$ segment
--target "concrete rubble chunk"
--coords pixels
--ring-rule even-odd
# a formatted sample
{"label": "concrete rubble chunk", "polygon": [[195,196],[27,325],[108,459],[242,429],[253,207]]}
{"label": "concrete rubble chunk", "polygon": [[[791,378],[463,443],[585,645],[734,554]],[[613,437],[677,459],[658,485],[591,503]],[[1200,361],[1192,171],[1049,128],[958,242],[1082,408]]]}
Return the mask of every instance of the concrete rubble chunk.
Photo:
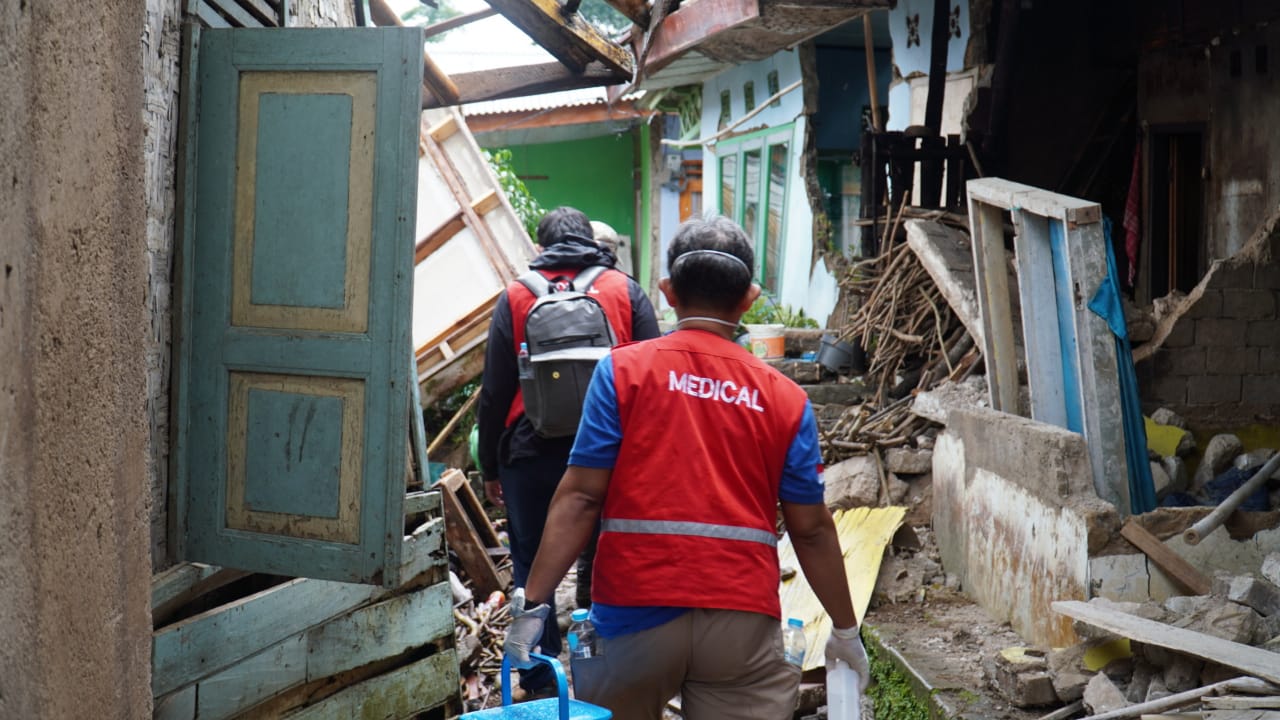
{"label": "concrete rubble chunk", "polygon": [[1084,705],[1094,714],[1100,714],[1117,710],[1127,707],[1129,703],[1125,696],[1115,684],[1105,673],[1099,672],[1090,680],[1085,689],[1083,695]]}
{"label": "concrete rubble chunk", "polygon": [[1090,643],[1079,643],[1070,647],[1051,651],[1047,657],[1051,679],[1056,694],[1062,702],[1074,702],[1082,697],[1086,686],[1092,677],[1092,673],[1085,668],[1084,658],[1086,651],[1090,647]]}
{"label": "concrete rubble chunk", "polygon": [[[1235,468],[1243,470],[1258,468],[1263,465],[1275,455],[1276,450],[1268,448],[1262,448],[1250,451],[1237,456],[1233,464]],[[1280,467],[1272,474],[1272,479],[1280,479]]]}
{"label": "concrete rubble chunk", "polygon": [[1210,440],[1205,449],[1202,459],[1194,477],[1192,488],[1198,490],[1230,466],[1235,457],[1243,451],[1243,445],[1240,439],[1234,434],[1225,433],[1216,435]]}
{"label": "concrete rubble chunk", "polygon": [[1155,493],[1157,497],[1162,497],[1169,492],[1172,482],[1170,476],[1162,463],[1153,461],[1149,463]]}
{"label": "concrete rubble chunk", "polygon": [[1042,653],[1023,647],[1012,647],[1003,650],[991,657],[986,658],[984,664],[993,687],[1015,707],[1034,707],[1052,704],[1059,701],[1052,682],[1045,657]]}
{"label": "concrete rubble chunk", "polygon": [[1152,678],[1146,692],[1145,702],[1149,702],[1167,697],[1172,694],[1164,684],[1162,677],[1158,676]]}
{"label": "concrete rubble chunk", "polygon": [[1187,490],[1189,479],[1186,462],[1181,458],[1175,456],[1171,457],[1163,458],[1161,462],[1170,480],[1169,492],[1181,492]]}
{"label": "concrete rubble chunk", "polygon": [[889,474],[887,485],[888,495],[884,499],[886,505],[891,505],[895,506],[904,504],[911,487],[908,483],[900,478],[895,474]]}
{"label": "concrete rubble chunk", "polygon": [[911,412],[934,422],[945,425],[950,410],[960,408],[988,407],[988,391],[985,376],[972,376],[959,383],[945,382],[928,391],[919,393],[912,402]]}
{"label": "concrete rubble chunk", "polygon": [[1155,666],[1148,662],[1137,660],[1134,665],[1131,678],[1125,691],[1126,699],[1132,703],[1139,703],[1145,701],[1147,695],[1153,679],[1161,673]]}
{"label": "concrete rubble chunk", "polygon": [[1280,586],[1280,552],[1274,552],[1267,555],[1261,565],[1261,573],[1263,578],[1276,585]]}
{"label": "concrete rubble chunk", "polygon": [[1200,675],[1205,661],[1186,655],[1174,653],[1170,664],[1165,667],[1162,675],[1163,685],[1171,694],[1187,691],[1200,686]]}
{"label": "concrete rubble chunk", "polygon": [[856,456],[827,467],[823,475],[825,490],[825,502],[830,507],[850,508],[875,506],[879,498],[881,484],[875,459],[869,456]]}
{"label": "concrete rubble chunk", "polygon": [[891,448],[884,453],[885,464],[888,470],[896,474],[917,475],[932,472],[932,450],[904,448]]}
{"label": "concrete rubble chunk", "polygon": [[1238,576],[1231,579],[1227,593],[1228,599],[1249,607],[1265,617],[1280,614],[1280,588],[1268,581],[1249,576]]}
{"label": "concrete rubble chunk", "polygon": [[1173,411],[1167,408],[1160,408],[1151,413],[1151,419],[1156,423],[1162,425],[1169,425],[1180,429],[1187,430],[1188,428],[1187,422],[1179,415]]}

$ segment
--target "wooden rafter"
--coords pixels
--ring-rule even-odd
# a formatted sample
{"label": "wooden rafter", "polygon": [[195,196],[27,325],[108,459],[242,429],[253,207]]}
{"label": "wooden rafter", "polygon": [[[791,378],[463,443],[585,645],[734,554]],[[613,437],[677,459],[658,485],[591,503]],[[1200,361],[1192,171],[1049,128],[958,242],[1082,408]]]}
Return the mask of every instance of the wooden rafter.
{"label": "wooden rafter", "polygon": [[544,48],[571,71],[582,72],[594,61],[602,64],[606,69],[630,78],[633,72],[633,61],[628,51],[603,36],[588,22],[575,13],[566,14],[558,0],[486,0],[490,5]]}
{"label": "wooden rafter", "polygon": [[[423,82],[424,88],[443,105],[456,105],[460,102],[458,88],[448,76],[434,62],[424,51],[423,56],[424,73]],[[384,0],[368,0],[370,14],[375,24],[382,26],[404,26],[403,22]]]}
{"label": "wooden rafter", "polygon": [[617,10],[635,24],[643,28],[648,28],[651,14],[649,3],[645,0],[604,0],[611,6]]}
{"label": "wooden rafter", "polygon": [[683,6],[663,19],[662,23],[647,37],[647,56],[644,66],[645,73],[655,72],[673,61],[685,52],[697,46],[708,38],[726,30],[748,23],[760,17],[759,0],[700,0],[698,2]]}
{"label": "wooden rafter", "polygon": [[[608,85],[629,81],[632,77],[609,69],[599,62],[590,62],[582,72],[573,72],[558,62],[546,63],[456,74],[452,78],[458,90],[461,103],[468,103],[588,87]],[[440,107],[444,104],[437,97],[424,95],[424,108]]]}

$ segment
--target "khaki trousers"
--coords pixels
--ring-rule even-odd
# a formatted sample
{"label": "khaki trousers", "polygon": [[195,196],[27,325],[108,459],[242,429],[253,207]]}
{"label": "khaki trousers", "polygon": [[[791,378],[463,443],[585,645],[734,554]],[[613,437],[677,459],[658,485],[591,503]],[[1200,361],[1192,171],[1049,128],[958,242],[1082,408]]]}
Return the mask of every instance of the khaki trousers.
{"label": "khaki trousers", "polygon": [[597,638],[596,656],[571,661],[576,698],[610,709],[615,720],[661,720],[665,703],[679,693],[684,717],[688,720],[783,720],[793,716],[801,671],[784,660],[780,621],[762,614],[725,610],[692,609],[664,625],[611,639]]}

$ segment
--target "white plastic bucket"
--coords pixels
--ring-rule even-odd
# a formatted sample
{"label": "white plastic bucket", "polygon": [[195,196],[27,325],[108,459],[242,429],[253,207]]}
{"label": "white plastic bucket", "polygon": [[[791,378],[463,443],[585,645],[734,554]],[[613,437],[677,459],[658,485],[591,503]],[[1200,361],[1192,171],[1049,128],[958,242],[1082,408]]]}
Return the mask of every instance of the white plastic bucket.
{"label": "white plastic bucket", "polygon": [[785,354],[785,324],[749,324],[745,326],[748,331],[749,348],[756,357],[764,359],[782,358]]}

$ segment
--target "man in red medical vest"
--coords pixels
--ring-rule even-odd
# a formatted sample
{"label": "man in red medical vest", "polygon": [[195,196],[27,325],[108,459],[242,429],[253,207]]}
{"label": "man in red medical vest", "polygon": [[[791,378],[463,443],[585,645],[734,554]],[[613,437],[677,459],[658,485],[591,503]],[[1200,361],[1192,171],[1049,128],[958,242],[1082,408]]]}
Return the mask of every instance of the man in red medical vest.
{"label": "man in red medical vest", "polygon": [[683,715],[691,720],[734,718],[790,718],[801,670],[783,660],[775,521],[779,501],[800,565],[835,627],[825,651],[829,668],[842,659],[858,672],[865,687],[869,669],[858,632],[835,526],[824,502],[816,422],[804,391],[732,341],[737,323],[761,291],[753,284],[753,247],[741,228],[726,218],[686,222],[677,233],[668,252],[669,275],[659,286],[679,318],[677,330],[659,339],[618,347],[596,366],[569,465],[550,508],[545,535],[521,597],[517,592],[506,649],[518,666],[527,661],[556,586],[601,519],[590,615],[599,636],[591,658],[573,659],[575,689],[579,698],[611,709],[618,720],[659,720],[665,701],[680,693]]}
{"label": "man in red medical vest", "polygon": [[[515,584],[524,585],[542,536],[548,507],[566,467],[574,436],[548,438],[540,436],[524,413],[524,401],[519,387],[517,352],[525,338],[524,323],[536,299],[530,289],[514,280],[498,298],[491,320],[478,407],[478,451],[487,496],[496,504],[506,506]],[[536,231],[540,253],[529,266],[550,281],[571,280],[583,269],[595,266],[614,267],[616,256],[595,242],[589,217],[577,209],[562,206],[545,214]],[[619,343],[656,337],[659,330],[652,305],[636,281],[614,268],[602,273],[592,284],[589,293],[600,303]],[[554,678],[545,666],[521,674],[521,688],[533,694],[546,688]],[[556,622],[546,623],[540,642],[547,652],[558,653],[562,643]]]}

